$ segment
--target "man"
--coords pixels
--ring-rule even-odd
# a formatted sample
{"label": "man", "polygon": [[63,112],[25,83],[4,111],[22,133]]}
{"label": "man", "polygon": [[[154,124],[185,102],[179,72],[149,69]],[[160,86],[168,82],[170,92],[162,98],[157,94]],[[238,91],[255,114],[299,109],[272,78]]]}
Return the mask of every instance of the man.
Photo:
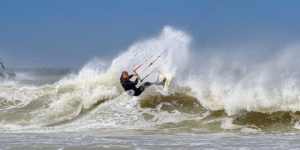
{"label": "man", "polygon": [[125,91],[130,95],[135,96],[139,96],[145,89],[146,88],[152,85],[164,85],[166,81],[166,79],[165,79],[161,82],[157,83],[159,82],[152,83],[150,82],[146,82],[137,88],[136,86],[138,83],[138,77],[134,82],[129,80],[135,75],[128,75],[128,73],[127,71],[123,71],[120,78],[120,82]]}

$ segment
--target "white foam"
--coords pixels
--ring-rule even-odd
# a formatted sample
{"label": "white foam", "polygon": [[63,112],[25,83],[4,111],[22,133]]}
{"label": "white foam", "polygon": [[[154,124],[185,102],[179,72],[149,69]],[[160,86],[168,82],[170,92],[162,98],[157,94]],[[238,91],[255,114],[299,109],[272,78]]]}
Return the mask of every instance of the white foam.
{"label": "white foam", "polygon": [[[134,98],[129,98],[121,94],[123,90],[121,88],[119,82],[120,73],[124,70],[132,71],[134,67],[136,67],[152,55],[152,59],[156,58],[165,51],[168,52],[163,55],[149,68],[142,75],[144,76],[156,69],[156,72],[162,73],[171,77],[180,72],[184,68],[187,61],[190,42],[191,38],[185,33],[168,26],[163,29],[161,33],[154,37],[141,41],[136,42],[125,51],[113,60],[111,64],[106,61],[98,59],[94,59],[81,69],[79,73],[70,75],[52,85],[40,87],[19,86],[15,86],[8,88],[3,86],[4,90],[0,91],[0,96],[10,100],[20,100],[24,103],[19,107],[24,107],[28,104],[34,101],[41,101],[43,107],[32,110],[27,116],[30,120],[24,120],[18,127],[34,125],[42,127],[45,126],[71,120],[79,116],[83,109],[92,109],[94,105],[107,100],[109,101],[99,106],[78,122],[74,121],[65,128],[61,127],[62,129],[89,128],[103,128],[107,127],[114,128],[135,128],[146,124],[143,118],[143,110],[156,116],[156,120],[152,120],[153,124],[176,121],[181,119],[181,113],[177,112],[167,113],[169,112],[151,112],[151,110],[143,109],[139,108],[137,102],[138,100]],[[157,76],[153,75],[146,79],[148,81],[155,81]],[[145,69],[148,64],[145,64],[141,69]],[[164,94],[168,94],[167,89],[164,89]],[[148,90],[155,90],[154,87]],[[82,125],[83,121],[86,124]]]}
{"label": "white foam", "polygon": [[[187,115],[179,112],[156,112],[150,109],[142,109],[138,107],[138,100],[134,98],[129,98],[121,94],[123,91],[119,83],[119,79],[120,73],[124,70],[131,71],[149,57],[156,58],[165,51],[168,52],[158,59],[154,66],[144,72],[143,76],[153,71],[156,67],[156,72],[167,75],[172,79],[171,86],[163,92],[165,95],[169,94],[175,89],[179,89],[184,86],[191,90],[190,94],[196,97],[202,106],[210,110],[225,110],[228,115],[234,115],[242,111],[270,112],[283,111],[300,111],[300,91],[299,87],[300,79],[299,53],[297,45],[283,50],[282,54],[264,61],[252,62],[243,61],[236,58],[231,60],[226,59],[227,55],[213,55],[209,57],[195,55],[191,58],[190,51],[191,37],[186,33],[171,27],[167,26],[157,35],[151,38],[136,42],[111,62],[95,59],[82,68],[78,74],[71,75],[63,79],[52,85],[48,85],[40,87],[35,87],[15,85],[7,87],[1,85],[0,97],[12,101],[20,100],[21,104],[17,107],[24,107],[34,101],[42,101],[43,107],[36,109],[29,113],[29,121],[23,124],[45,126],[71,120],[79,116],[83,109],[90,109],[101,102],[108,101],[100,105],[81,120],[58,127],[63,129],[94,128],[138,128],[144,126],[153,126],[169,122],[175,122],[189,118]],[[224,129],[236,129],[242,127],[232,124],[232,120],[227,118],[222,121],[221,127]],[[154,116],[152,120],[145,121],[143,117],[142,113],[147,113]],[[157,76],[152,74],[146,81],[155,81]],[[142,94],[151,94],[152,87]],[[144,70],[147,65],[144,65],[140,70]],[[195,64],[190,65],[191,62]]]}
{"label": "white foam", "polygon": [[295,129],[299,129],[300,131],[300,122],[299,121],[295,123],[294,126]]}
{"label": "white foam", "polygon": [[198,66],[192,66],[192,71],[185,75],[186,80],[180,83],[181,85],[190,87],[201,104],[208,109],[213,110],[225,110],[229,115],[233,115],[245,110],[265,113],[281,111],[291,111],[293,112],[300,111],[300,91],[299,87],[300,79],[300,66],[296,64],[300,63],[298,58],[300,55],[299,49],[300,45],[296,45],[282,49],[281,53],[280,53],[270,58],[255,62],[251,62],[244,60],[242,56],[235,56],[235,59],[230,60],[226,57],[234,57],[228,55],[214,56],[206,59],[202,57],[204,60],[199,59]]}
{"label": "white foam", "polygon": [[242,127],[240,131],[243,133],[252,134],[262,133],[261,132],[261,130],[259,129],[244,127]]}
{"label": "white foam", "polygon": [[235,124],[233,124],[233,118],[223,118],[221,124],[221,128],[224,129],[232,130],[237,129],[241,129],[239,128],[243,127]]}

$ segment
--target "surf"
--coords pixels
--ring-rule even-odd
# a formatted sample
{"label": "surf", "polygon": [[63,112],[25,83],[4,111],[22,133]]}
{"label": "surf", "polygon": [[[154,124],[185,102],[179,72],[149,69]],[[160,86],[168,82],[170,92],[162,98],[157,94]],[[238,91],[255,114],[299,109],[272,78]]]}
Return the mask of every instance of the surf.
{"label": "surf", "polygon": [[[194,50],[192,37],[188,33],[166,25],[158,35],[146,39],[137,41],[111,61],[104,61],[100,59],[94,59],[77,72],[72,73],[55,82],[39,86],[20,83],[0,85],[0,109],[1,113],[0,128],[1,132],[49,132],[86,131],[91,129],[100,130],[104,129],[111,130],[131,129],[148,130],[173,129],[181,132],[193,129],[195,133],[220,132],[224,130],[258,133],[264,131],[277,131],[271,125],[279,124],[287,128],[286,132],[299,128],[300,95],[299,90],[299,68],[294,61],[299,54],[297,45],[283,49],[283,52],[269,59],[252,62],[242,58],[227,60],[224,54],[200,53]],[[143,77],[148,76],[144,81],[156,81],[158,75],[164,75],[169,79],[166,87],[151,87],[138,97],[132,97],[125,94],[118,80],[123,70],[134,71],[139,65],[152,57],[152,59],[138,71],[145,70],[143,73],[139,72]],[[148,70],[147,66],[156,59],[154,64]],[[168,52],[156,60],[165,51]],[[261,120],[260,124],[254,120]]]}

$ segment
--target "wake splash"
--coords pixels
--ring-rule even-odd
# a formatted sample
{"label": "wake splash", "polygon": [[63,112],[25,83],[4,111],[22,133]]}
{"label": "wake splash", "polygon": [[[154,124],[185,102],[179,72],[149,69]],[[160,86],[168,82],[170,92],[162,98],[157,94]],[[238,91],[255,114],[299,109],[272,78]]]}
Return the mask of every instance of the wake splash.
{"label": "wake splash", "polygon": [[[31,86],[17,83],[0,85],[0,130],[4,132],[46,132],[77,131],[96,129],[119,129],[168,130],[182,132],[205,133],[217,132],[225,130],[238,131],[248,133],[258,133],[264,131],[278,131],[272,128],[274,124],[280,124],[287,128],[283,132],[299,128],[300,92],[299,94],[300,70],[298,56],[300,56],[298,50],[299,46],[290,47],[277,54],[265,60],[255,61],[246,57],[233,54],[229,57],[223,54],[218,54],[213,51],[203,54],[191,50],[191,37],[185,32],[167,26],[155,37],[136,42],[111,62],[107,62],[97,59],[91,61],[76,74],[71,74],[53,84],[38,86]],[[163,74],[172,79],[169,87],[151,87],[139,97],[131,97],[124,93],[119,83],[120,73],[124,70],[131,71],[146,59],[156,57],[167,50],[167,54],[157,61],[150,69],[143,72],[142,77],[153,71],[155,72],[146,81],[155,81],[158,74]]]}

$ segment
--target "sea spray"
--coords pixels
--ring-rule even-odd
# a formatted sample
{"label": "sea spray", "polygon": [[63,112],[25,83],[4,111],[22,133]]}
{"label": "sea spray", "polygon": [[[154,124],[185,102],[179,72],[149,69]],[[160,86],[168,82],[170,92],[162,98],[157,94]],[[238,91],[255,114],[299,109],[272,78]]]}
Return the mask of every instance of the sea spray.
{"label": "sea spray", "polygon": [[[239,53],[226,53],[213,49],[205,53],[191,49],[191,37],[186,33],[171,27],[167,26],[156,36],[136,42],[110,62],[97,59],[92,60],[77,73],[73,73],[56,82],[39,86],[15,83],[10,85],[5,84],[1,86],[0,96],[1,122],[0,130],[4,132],[51,132],[100,130],[105,129],[110,131],[127,129],[132,130],[155,130],[164,129],[172,131],[191,131],[201,133],[220,132],[224,130],[231,130],[230,125],[235,125],[240,128],[234,129],[246,133],[258,133],[255,131],[289,131],[298,128],[299,117],[299,68],[297,59],[299,54],[297,45],[285,48],[266,59],[257,59],[262,57],[255,57],[255,61],[250,58]],[[146,81],[154,82],[159,74],[167,75],[171,80],[170,86],[166,88],[152,87],[148,89],[139,97],[131,97],[125,94],[119,83],[120,73],[124,70],[131,71],[146,59],[159,56],[163,51],[168,51],[154,66],[145,71],[145,75],[155,70],[156,74],[151,75]],[[275,128],[281,124],[282,128]]]}
{"label": "sea spray", "polygon": [[[225,110],[230,115],[234,115],[239,114],[240,111],[251,111],[269,113],[280,111],[290,111],[295,112],[300,110],[300,91],[299,87],[300,79],[300,68],[298,64],[299,51],[297,51],[299,47],[297,44],[283,49],[270,57],[256,62],[251,62],[251,60],[244,60],[245,56],[234,56],[235,59],[229,60],[224,56],[218,56],[215,51],[213,57],[207,56],[211,59],[199,60],[200,64],[197,66],[192,66],[193,70],[194,71],[184,75],[187,81],[183,81],[182,85],[190,87],[201,104],[206,108],[210,110]],[[201,63],[205,63],[205,65],[201,65]]]}
{"label": "sea spray", "polygon": [[[33,106],[40,106],[26,113],[26,118],[19,120],[19,118],[15,120],[18,125],[28,126],[33,125],[43,127],[52,126],[63,122],[67,123],[80,116],[83,110],[89,110],[106,101],[113,100],[123,93],[123,91],[119,84],[119,78],[121,71],[126,70],[131,71],[133,67],[142,62],[150,56],[155,57],[165,51],[168,53],[158,60],[156,64],[144,73],[147,74],[156,69],[159,73],[169,75],[170,78],[179,73],[187,61],[189,44],[191,39],[187,34],[171,27],[165,27],[161,33],[156,37],[137,42],[128,48],[128,50],[124,52],[114,59],[111,64],[97,59],[93,60],[81,69],[78,74],[72,74],[51,85],[47,85],[31,88],[26,85],[14,89],[13,93],[20,93],[22,89],[31,93],[26,98],[27,104],[17,109],[29,109]],[[156,76],[153,75],[146,79],[152,82],[156,80]],[[8,90],[6,89],[0,92],[4,95]],[[113,115],[126,115],[121,112]],[[10,109],[9,113],[19,110]],[[98,116],[93,116],[92,119],[97,120]],[[4,121],[3,124],[8,123],[13,123],[13,121],[9,122]],[[133,107],[128,110],[134,110],[137,108]],[[5,119],[7,113],[3,113]],[[158,64],[162,64],[160,67],[156,66]],[[155,90],[155,88],[150,88],[150,90]],[[6,99],[11,99],[8,97],[3,97]],[[20,100],[25,100],[21,96]],[[114,121],[123,121],[117,119]]]}

